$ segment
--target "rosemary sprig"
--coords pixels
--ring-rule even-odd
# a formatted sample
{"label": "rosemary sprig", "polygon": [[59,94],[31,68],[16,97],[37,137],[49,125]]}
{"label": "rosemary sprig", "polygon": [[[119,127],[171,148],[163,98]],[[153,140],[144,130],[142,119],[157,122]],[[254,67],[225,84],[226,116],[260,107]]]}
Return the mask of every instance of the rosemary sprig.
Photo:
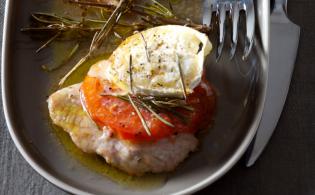
{"label": "rosemary sprig", "polygon": [[[130,7],[129,11],[132,13],[142,16],[142,20],[149,24],[154,25],[152,26],[169,24],[180,25],[184,25],[195,29],[204,33],[208,33],[211,32],[211,28],[208,26],[200,24],[194,23],[191,21],[180,19],[175,16],[172,11],[166,8],[166,7],[159,3],[155,0],[154,0],[152,5],[151,6],[147,4],[146,6],[138,4],[133,3]],[[104,2],[95,2],[87,1],[69,0],[70,2],[75,4],[92,6],[101,8],[105,8],[109,10],[113,10],[114,8],[115,7]],[[153,9],[153,10],[154,11],[150,12],[147,10],[152,10],[152,7],[152,6],[159,7],[158,9]],[[154,2],[158,3],[157,6]],[[160,10],[157,13],[156,10]],[[162,6],[164,8],[159,8]]]}
{"label": "rosemary sprig", "polygon": [[[154,105],[158,108],[164,110],[162,109],[166,106],[170,108],[182,108],[188,111],[194,111],[194,108],[188,105],[185,101],[181,99],[171,98],[162,98],[150,96],[137,96],[137,98],[138,100],[150,105]],[[114,96],[116,97],[126,101],[128,100],[127,96],[123,96],[119,95],[118,96]]]}
{"label": "rosemary sprig", "polygon": [[141,113],[139,109],[136,105],[134,101],[133,101],[131,96],[128,94],[128,98],[131,104],[135,110],[138,115],[145,130],[148,135],[150,136],[152,135],[150,130],[146,122]]}
{"label": "rosemary sprig", "polygon": [[119,4],[111,15],[106,23],[100,31],[95,34],[95,36],[92,41],[90,49],[90,53],[99,48],[100,47],[104,40],[112,29],[114,25],[118,22],[120,18],[123,13],[127,9],[127,5],[128,0],[120,0]]}
{"label": "rosemary sprig", "polygon": [[[144,100],[138,97],[137,96],[136,101],[133,102],[138,106],[140,106],[145,108],[149,111],[159,120],[163,123],[171,127],[174,127],[174,125],[160,116],[156,111],[152,108],[153,104],[148,105]],[[125,101],[130,102],[128,97],[124,96],[115,96],[118,98]]]}
{"label": "rosemary sprig", "polygon": [[[118,6],[121,6],[120,13],[117,17],[119,18],[119,15],[127,12],[135,14],[140,16],[141,20],[135,23],[129,24],[119,23],[116,21],[115,25],[117,29],[122,28],[129,28],[136,31],[145,29],[153,25],[154,26],[158,25],[169,24],[186,25],[206,33],[210,31],[210,27],[198,24],[193,23],[190,21],[178,19],[177,17],[173,15],[171,11],[155,0],[151,1],[153,3],[146,3],[145,5],[139,6],[135,3],[132,3],[132,0],[125,0],[129,6],[124,6],[119,5],[116,7],[105,2],[97,2],[77,0],[67,0],[71,3],[79,5],[92,6],[100,8],[102,10],[108,10],[112,11],[118,8]],[[52,13],[34,12],[36,13],[31,14],[32,18],[34,19],[35,25],[27,28],[22,28],[21,31],[28,32],[50,32],[55,34],[62,33],[57,37],[48,42],[54,41],[58,37],[74,39],[77,36],[71,36],[76,35],[90,37],[92,33],[103,30],[102,29],[109,21],[104,18],[99,19],[85,18],[85,17],[80,20],[66,16],[62,16]],[[154,10],[159,10],[158,13],[146,11],[154,6]],[[63,36],[63,34],[69,32],[73,32],[78,34],[72,34],[69,36]],[[115,36],[119,38],[119,37],[116,30],[114,30]],[[50,44],[46,44],[42,49]]]}
{"label": "rosemary sprig", "polygon": [[95,51],[96,50],[101,46],[107,36],[114,26],[118,21],[123,13],[127,8],[129,5],[130,1],[126,0],[120,0],[120,1],[113,13],[111,15],[107,22],[105,23],[100,31],[96,32],[91,43],[89,51],[70,71],[60,80],[59,85],[60,87],[66,81],[69,76],[73,73],[82,65],[88,60],[89,60]]}

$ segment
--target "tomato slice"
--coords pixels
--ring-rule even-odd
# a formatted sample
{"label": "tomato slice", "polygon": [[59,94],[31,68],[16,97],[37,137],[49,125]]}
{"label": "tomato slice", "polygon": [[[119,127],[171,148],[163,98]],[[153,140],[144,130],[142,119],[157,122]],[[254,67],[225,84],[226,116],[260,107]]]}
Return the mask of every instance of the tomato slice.
{"label": "tomato slice", "polygon": [[181,132],[194,133],[199,129],[207,127],[212,121],[215,103],[215,96],[211,87],[208,82],[204,81],[197,87],[195,88],[193,93],[189,95],[187,101],[190,106],[194,108],[194,111],[188,111],[182,108],[178,108],[168,111],[164,111],[158,114],[175,126],[173,127],[169,126],[158,119],[149,111],[145,108],[139,107],[140,111],[148,126],[152,135],[150,137],[146,132],[134,108],[129,102],[117,97],[110,95],[111,91],[120,90],[113,86],[112,88],[109,82],[99,80],[98,78],[87,76],[81,86],[81,94],[84,100],[85,106],[91,117],[101,129],[105,127],[113,132],[117,136],[122,139],[136,142],[147,141],[155,141]]}

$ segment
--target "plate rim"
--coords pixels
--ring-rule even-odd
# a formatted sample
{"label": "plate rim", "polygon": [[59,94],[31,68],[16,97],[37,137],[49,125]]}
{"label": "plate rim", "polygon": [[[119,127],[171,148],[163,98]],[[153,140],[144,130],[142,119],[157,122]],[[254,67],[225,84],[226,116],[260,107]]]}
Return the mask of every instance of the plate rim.
{"label": "plate rim", "polygon": [[[44,168],[36,162],[29,153],[23,146],[20,138],[13,124],[11,107],[10,109],[9,105],[8,98],[7,99],[9,88],[8,90],[7,75],[7,70],[9,55],[9,50],[10,30],[10,26],[12,18],[13,0],[6,0],[4,17],[2,43],[1,73],[1,83],[3,110],[6,123],[8,129],[11,137],[15,145],[22,156],[25,160],[37,173],[43,177],[48,181],[57,187],[68,192],[75,194],[92,194],[88,192],[72,186],[67,183],[57,176],[50,173]],[[265,85],[262,91],[264,94],[262,99],[258,100],[260,104],[258,108],[257,108],[259,112],[253,120],[254,121],[251,125],[247,134],[243,140],[235,153],[231,156],[227,162],[226,162],[210,176],[202,181],[198,183],[180,191],[173,193],[177,195],[184,194],[190,194],[202,189],[218,180],[236,164],[245,152],[251,141],[254,137],[259,124],[263,109],[265,100],[265,95],[267,86]]]}

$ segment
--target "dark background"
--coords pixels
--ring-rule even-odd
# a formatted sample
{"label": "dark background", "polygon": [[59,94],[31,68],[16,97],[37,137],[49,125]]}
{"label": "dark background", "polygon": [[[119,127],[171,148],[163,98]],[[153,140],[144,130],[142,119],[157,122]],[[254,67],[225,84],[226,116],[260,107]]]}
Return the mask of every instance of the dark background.
{"label": "dark background", "polygon": [[[281,117],[275,132],[265,151],[252,168],[246,168],[241,160],[233,169],[217,182],[197,194],[209,194],[218,195],[222,194],[233,195],[267,195],[311,195],[315,194],[315,85],[315,0],[289,0],[288,7],[289,15],[292,20],[301,27],[301,36],[298,56],[288,97]],[[10,195],[13,194],[67,194],[51,184],[33,170],[21,156],[14,145],[8,132],[2,111],[0,113],[0,194]],[[5,0],[0,0],[0,27],[2,36],[3,17]],[[2,101],[0,104],[2,110]]]}

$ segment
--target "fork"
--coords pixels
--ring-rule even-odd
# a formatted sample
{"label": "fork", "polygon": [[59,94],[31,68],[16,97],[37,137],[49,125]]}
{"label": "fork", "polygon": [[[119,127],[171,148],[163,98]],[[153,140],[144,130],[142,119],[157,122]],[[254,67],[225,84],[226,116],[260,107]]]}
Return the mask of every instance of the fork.
{"label": "fork", "polygon": [[224,45],[226,30],[226,15],[232,20],[232,30],[230,50],[229,56],[231,60],[234,56],[236,51],[238,39],[238,28],[240,12],[243,10],[246,16],[246,34],[243,54],[242,58],[246,59],[250,53],[253,45],[254,34],[255,26],[255,13],[253,0],[204,0],[204,5],[203,24],[210,26],[212,21],[212,14],[215,13],[215,15],[218,19],[219,23],[218,36],[218,43],[216,57],[216,59],[218,62],[221,56]]}

